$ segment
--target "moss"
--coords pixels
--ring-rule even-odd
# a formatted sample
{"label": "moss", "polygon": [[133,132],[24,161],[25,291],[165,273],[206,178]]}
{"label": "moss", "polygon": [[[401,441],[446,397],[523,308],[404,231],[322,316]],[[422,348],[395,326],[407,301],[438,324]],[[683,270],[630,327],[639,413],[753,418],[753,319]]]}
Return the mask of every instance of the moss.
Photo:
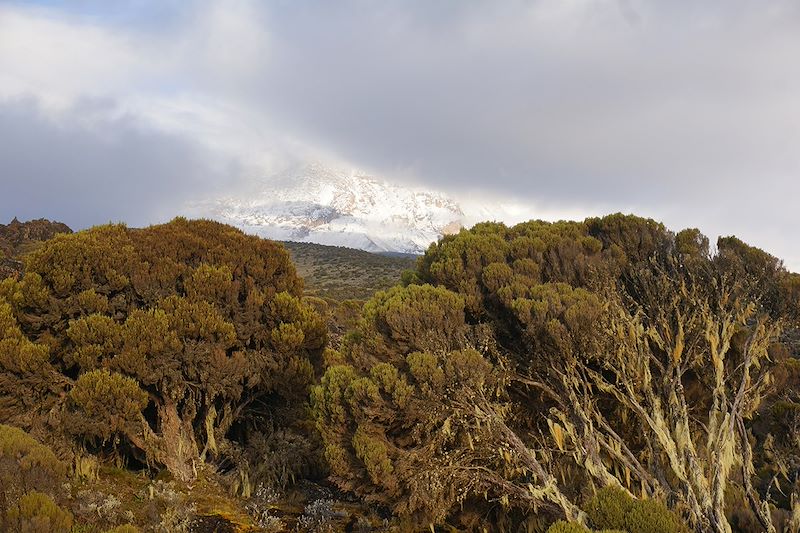
{"label": "moss", "polygon": [[[577,523],[571,522],[567,522],[562,520],[557,522],[556,522],[549,527],[546,533],[592,533],[591,530]],[[625,530],[616,530],[606,529],[597,531],[596,533],[627,533]]]}

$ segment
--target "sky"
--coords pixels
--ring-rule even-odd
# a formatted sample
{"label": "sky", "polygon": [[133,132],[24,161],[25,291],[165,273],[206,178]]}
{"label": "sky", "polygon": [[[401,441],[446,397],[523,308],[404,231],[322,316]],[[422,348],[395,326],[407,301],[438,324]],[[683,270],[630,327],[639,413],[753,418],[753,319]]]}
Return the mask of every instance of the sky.
{"label": "sky", "polygon": [[621,211],[656,218],[674,230],[697,226],[710,237],[733,234],[784,259],[791,270],[800,270],[800,248],[795,231],[800,218],[800,39],[800,4],[794,1],[730,0],[679,2],[632,0],[382,1],[128,0],[0,1],[0,219],[47,217],[79,228],[114,220],[137,226],[168,220],[188,202],[226,193],[296,161],[330,161],[369,170],[393,182],[435,189],[471,204],[488,197],[520,206],[533,218],[577,218]]}

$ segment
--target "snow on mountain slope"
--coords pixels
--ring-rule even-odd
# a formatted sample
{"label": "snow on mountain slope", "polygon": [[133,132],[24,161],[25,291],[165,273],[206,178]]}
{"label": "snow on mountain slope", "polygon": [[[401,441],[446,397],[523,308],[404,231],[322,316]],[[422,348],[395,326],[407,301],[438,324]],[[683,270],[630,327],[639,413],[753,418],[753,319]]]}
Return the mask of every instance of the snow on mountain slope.
{"label": "snow on mountain slope", "polygon": [[259,183],[249,192],[196,204],[191,208],[192,214],[210,217],[236,226],[266,238],[344,246],[378,252],[421,253],[433,242],[444,234],[455,232],[464,224],[464,214],[458,204],[440,193],[401,187],[357,171],[347,171],[316,163],[297,167]]}

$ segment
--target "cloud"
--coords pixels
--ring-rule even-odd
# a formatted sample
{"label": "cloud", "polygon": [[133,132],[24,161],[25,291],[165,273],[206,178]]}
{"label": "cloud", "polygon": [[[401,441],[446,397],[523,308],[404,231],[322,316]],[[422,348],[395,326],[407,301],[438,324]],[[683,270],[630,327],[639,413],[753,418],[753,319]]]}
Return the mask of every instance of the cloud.
{"label": "cloud", "polygon": [[[227,87],[244,82],[249,74],[242,69],[265,41],[256,21],[243,2],[240,9],[174,10],[171,24],[128,26],[120,12],[92,18],[83,13],[14,5],[0,6],[0,180],[0,216],[58,218],[77,228],[116,219],[138,226],[164,220],[180,212],[187,202],[229,191],[265,171],[299,145],[268,130]],[[95,7],[86,2],[81,7],[95,14]],[[235,53],[238,63],[225,57]]]}
{"label": "cloud", "polygon": [[[166,139],[183,147],[152,158],[164,166],[195,168],[205,157],[232,162],[243,180],[265,173],[284,159],[334,158],[372,169],[388,177],[448,191],[474,203],[489,195],[531,206],[533,212],[592,214],[623,209],[663,219],[672,227],[698,226],[711,235],[733,233],[788,259],[796,269],[800,263],[790,231],[800,220],[792,201],[800,191],[800,99],[800,8],[790,0],[771,2],[701,0],[690,5],[640,0],[513,1],[500,3],[442,2],[259,2],[239,0],[191,2],[86,2],[36,9],[15,4],[0,9],[0,98],[12,107],[21,96],[34,100],[43,118],[69,110],[80,139],[88,122],[95,133],[119,120],[135,123],[142,165]],[[110,102],[86,114],[73,111],[86,100]]]}
{"label": "cloud", "polygon": [[800,19],[793,3],[772,3],[770,10],[749,2],[702,2],[673,8],[657,2],[627,2],[627,9],[614,2],[514,2],[498,4],[450,4],[440,11],[426,4],[389,3],[370,9],[359,3],[339,3],[322,10],[288,9],[276,14],[272,39],[283,53],[267,74],[260,90],[285,128],[349,158],[391,173],[405,170],[422,181],[450,191],[487,191],[565,210],[577,206],[587,212],[631,210],[662,218],[676,228],[695,224],[712,234],[733,232],[786,256],[792,254],[792,238],[775,236],[800,222],[789,200],[798,194],[800,101],[800,72],[794,59],[800,54]]}
{"label": "cloud", "polygon": [[103,102],[86,102],[56,119],[43,113],[33,101],[0,104],[0,160],[2,164],[2,194],[0,198],[0,211],[7,220],[15,216],[21,219],[45,217],[63,221],[75,229],[112,221],[122,221],[136,226],[168,220],[177,214],[176,207],[195,199],[218,193],[228,180],[227,176],[239,172],[233,161],[211,157],[194,143],[147,128],[130,116],[87,123],[81,117],[104,108]]}
{"label": "cloud", "polygon": [[800,50],[799,25],[784,22],[784,13],[714,7],[673,12],[638,6],[642,22],[632,27],[613,2],[532,2],[492,6],[469,4],[444,21],[428,14],[423,6],[409,14],[405,8],[361,9],[342,3],[321,13],[301,10],[282,13],[275,41],[290,43],[259,89],[284,124],[352,158],[386,168],[413,166],[421,175],[445,185],[483,184],[565,202],[584,200],[618,202],[620,195],[635,202],[660,201],[657,194],[690,184],[710,191],[724,180],[740,184],[759,172],[795,171],[794,143],[788,140],[800,113],[795,96],[800,85],[800,73],[791,65]]}

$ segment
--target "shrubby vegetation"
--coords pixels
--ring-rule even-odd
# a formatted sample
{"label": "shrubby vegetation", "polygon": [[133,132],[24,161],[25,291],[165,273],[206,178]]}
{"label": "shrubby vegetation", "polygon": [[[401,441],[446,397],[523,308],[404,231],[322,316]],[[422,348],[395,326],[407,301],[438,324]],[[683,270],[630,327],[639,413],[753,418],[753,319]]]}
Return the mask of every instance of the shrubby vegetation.
{"label": "shrubby vegetation", "polygon": [[[6,529],[63,532],[90,513],[103,516],[98,530],[136,531],[134,510],[92,488],[101,468],[125,480],[127,497],[146,501],[165,529],[179,530],[217,522],[200,511],[180,490],[206,490],[214,478],[245,499],[257,485],[258,521],[279,527],[354,528],[416,531],[440,526],[474,531],[667,532],[795,531],[800,527],[797,478],[800,460],[799,276],[785,271],[779,260],[730,236],[718,240],[715,250],[696,228],[673,233],[653,220],[615,215],[576,222],[484,223],[436,242],[397,285],[377,293],[362,306],[304,297],[302,282],[283,247],[214,222],[179,219],[143,230],[108,224],[27,247],[22,270],[0,282],[0,424],[0,495],[0,508]],[[296,519],[272,516],[270,506],[300,479],[324,477],[383,516],[343,518],[329,488],[297,504]],[[145,472],[141,481],[131,482],[125,469]],[[68,491],[91,503],[68,503]]]}
{"label": "shrubby vegetation", "polygon": [[181,480],[191,480],[204,463],[243,455],[238,451],[260,419],[268,416],[276,427],[296,428],[302,417],[302,406],[327,335],[324,319],[302,300],[302,285],[283,247],[214,222],[177,219],[168,224],[135,231],[120,225],[102,226],[72,235],[59,235],[25,257],[25,274],[19,279],[6,279],[0,286],[0,393],[0,420],[32,431],[65,437],[58,445],[70,450],[72,441],[89,451],[113,454],[129,462],[164,467]]}
{"label": "shrubby vegetation", "polygon": [[[342,350],[345,365],[331,367],[313,393],[314,412],[336,483],[370,501],[386,505],[417,527],[456,519],[463,526],[505,528],[531,514],[543,513],[595,527],[653,530],[655,522],[671,531],[693,530],[730,532],[732,507],[725,505],[726,495],[737,490],[755,528],[774,529],[776,521],[768,488],[756,473],[753,426],[788,355],[797,307],[796,276],[786,272],[776,259],[733,238],[720,238],[715,255],[709,252],[708,239],[692,229],[673,234],[652,220],[614,215],[581,222],[527,222],[510,228],[498,223],[481,224],[433,244],[414,272],[405,277],[406,286],[379,294],[365,306],[361,322]],[[580,505],[596,485],[653,502],[635,505],[622,522],[595,524]],[[663,520],[663,503],[682,518]],[[792,483],[788,467],[781,472]]]}
{"label": "shrubby vegetation", "polygon": [[[62,494],[62,485],[66,478],[66,465],[56,457],[52,450],[18,428],[0,424],[0,531],[68,531],[70,527],[59,529],[60,525],[71,524],[71,516],[59,509],[50,497],[60,498]],[[41,529],[36,529],[36,523],[41,523]]]}
{"label": "shrubby vegetation", "polygon": [[33,491],[22,496],[16,504],[12,506],[7,515],[6,531],[13,531],[21,533],[65,533],[71,531],[73,523],[71,514],[57,506],[48,495]]}
{"label": "shrubby vegetation", "polygon": [[304,279],[306,293],[312,295],[334,301],[355,300],[365,301],[378,291],[387,289],[397,284],[404,270],[414,267],[416,257],[411,255],[384,255],[343,247],[301,242],[283,242],[300,276]]}
{"label": "shrubby vegetation", "polygon": [[129,524],[125,524],[111,529],[104,533],[141,533],[140,529],[134,526]]}
{"label": "shrubby vegetation", "polygon": [[634,499],[622,489],[610,486],[600,490],[586,503],[585,508],[591,523],[594,527],[609,530],[615,530],[626,531],[630,533],[689,533],[689,529],[684,525],[678,516],[668,510],[662,502],[651,499]]}

